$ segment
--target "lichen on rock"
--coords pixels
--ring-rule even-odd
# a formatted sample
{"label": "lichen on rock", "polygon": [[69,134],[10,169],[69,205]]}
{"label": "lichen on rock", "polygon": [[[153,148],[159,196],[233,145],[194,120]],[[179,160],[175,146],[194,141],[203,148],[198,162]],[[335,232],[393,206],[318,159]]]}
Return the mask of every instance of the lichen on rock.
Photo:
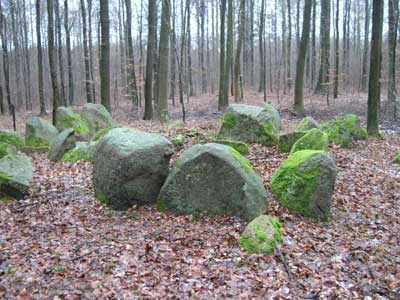
{"label": "lichen on rock", "polygon": [[302,150],[317,150],[328,151],[328,143],[329,145],[328,135],[320,130],[316,128],[314,128],[309,131],[294,144],[291,150],[291,154],[297,151]]}

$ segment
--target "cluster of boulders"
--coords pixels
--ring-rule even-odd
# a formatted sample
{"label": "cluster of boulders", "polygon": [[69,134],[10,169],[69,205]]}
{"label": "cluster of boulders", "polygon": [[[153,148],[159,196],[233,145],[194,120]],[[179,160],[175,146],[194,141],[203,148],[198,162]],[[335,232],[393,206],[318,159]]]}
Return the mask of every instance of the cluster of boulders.
{"label": "cluster of boulders", "polygon": [[[281,119],[278,111],[270,104],[255,106],[239,104],[231,104],[223,114],[220,130],[212,142],[197,144],[186,150],[170,166],[170,160],[176,148],[184,144],[184,135],[180,134],[170,141],[161,135],[116,125],[105,108],[99,104],[86,104],[80,114],[61,106],[57,111],[57,122],[56,126],[40,118],[31,118],[26,125],[26,137],[25,142],[16,132],[0,131],[0,192],[19,199],[28,192],[32,174],[31,158],[18,155],[16,150],[28,147],[35,149],[48,149],[48,159],[55,161],[62,160],[73,162],[83,160],[93,162],[93,185],[96,198],[113,209],[124,210],[136,205],[154,203],[159,210],[165,210],[180,214],[190,214],[231,215],[250,221],[239,240],[241,247],[248,252],[268,253],[274,250],[276,243],[282,243],[281,224],[275,218],[265,215],[269,201],[263,182],[254,171],[246,155],[250,152],[249,143],[277,146],[278,151],[290,153],[288,158],[281,163],[271,180],[269,187],[277,201],[293,213],[308,217],[325,220],[329,219],[337,172],[335,162],[328,150],[329,142],[344,147],[350,147],[354,140],[366,138],[366,132],[355,115],[348,115],[321,124],[310,117],[305,117],[293,132],[282,132]],[[197,136],[195,131],[186,131],[185,136]],[[400,148],[396,159],[400,161]]]}
{"label": "cluster of boulders", "polygon": [[57,122],[55,126],[48,121],[39,117],[33,117],[27,120],[25,130],[25,140],[17,132],[4,130],[0,131],[0,194],[18,199],[22,198],[29,192],[32,176],[32,166],[31,159],[27,156],[22,155],[17,153],[48,152],[48,158],[53,161],[66,160],[64,161],[75,162],[81,160],[92,161],[94,156],[96,141],[109,130],[116,127],[109,112],[100,104],[90,104],[85,105],[79,114],[66,107],[58,107],[56,114]]}

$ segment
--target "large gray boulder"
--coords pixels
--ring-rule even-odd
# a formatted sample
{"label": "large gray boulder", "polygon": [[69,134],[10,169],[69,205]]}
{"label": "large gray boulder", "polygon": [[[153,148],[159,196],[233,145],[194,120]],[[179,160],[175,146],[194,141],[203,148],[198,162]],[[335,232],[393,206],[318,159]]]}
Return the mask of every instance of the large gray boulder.
{"label": "large gray boulder", "polygon": [[76,140],[74,134],[74,130],[72,129],[66,129],[58,135],[52,143],[51,142],[50,148],[48,154],[48,159],[54,161],[60,161],[63,157],[65,153],[74,148],[75,148],[76,144]]}
{"label": "large gray boulder", "polygon": [[55,139],[59,133],[55,126],[47,120],[37,117],[32,117],[27,121],[25,131],[25,145],[31,147],[48,147]]}
{"label": "large gray boulder", "polygon": [[271,145],[276,144],[278,140],[277,135],[279,128],[277,128],[277,123],[276,119],[271,112],[259,106],[255,106],[240,104],[230,104],[223,115],[221,126],[218,136],[219,139],[234,140],[250,143],[258,143],[266,145]]}
{"label": "large gray boulder", "polygon": [[187,214],[202,213],[213,215],[228,215],[241,217],[246,220],[250,220],[266,212],[268,204],[268,196],[265,190],[263,183],[253,170],[248,160],[231,147],[222,144],[211,143],[202,145],[198,144],[187,150],[177,160],[160,193],[158,201],[158,206],[174,212]]}
{"label": "large gray boulder", "polygon": [[31,158],[27,156],[22,156],[14,155],[12,156],[7,156],[3,157],[0,161],[0,195],[5,195],[17,199],[21,199],[28,194],[31,185],[32,175],[32,165]]}
{"label": "large gray boulder", "polygon": [[169,168],[169,161],[174,151],[173,145],[166,139],[160,135],[127,128],[117,128],[111,130],[97,142],[94,158],[93,183],[96,197],[101,201],[114,209],[121,210],[125,210],[136,204],[143,204],[156,202],[158,194],[168,174]]}
{"label": "large gray boulder", "polygon": [[83,106],[81,113],[82,118],[86,121],[89,127],[90,135],[93,136],[97,132],[102,129],[108,128],[112,126],[113,124],[112,116],[104,106],[100,104],[88,103]]}
{"label": "large gray boulder", "polygon": [[60,132],[66,129],[74,129],[76,136],[81,140],[88,140],[90,132],[89,131],[89,127],[86,121],[78,114],[74,112],[69,108],[65,107],[58,107],[56,113],[56,127]]}
{"label": "large gray boulder", "polygon": [[322,219],[326,219],[330,216],[330,212],[337,173],[335,162],[326,151],[306,150],[301,150],[290,155],[288,159],[281,164],[271,180],[270,188],[278,202],[292,212],[298,214],[308,217]]}

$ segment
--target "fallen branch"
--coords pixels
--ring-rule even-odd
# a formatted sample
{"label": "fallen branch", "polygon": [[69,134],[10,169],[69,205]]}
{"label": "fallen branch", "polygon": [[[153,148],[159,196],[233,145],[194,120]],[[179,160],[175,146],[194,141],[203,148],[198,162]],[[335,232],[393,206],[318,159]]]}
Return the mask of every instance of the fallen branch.
{"label": "fallen branch", "polygon": [[277,254],[283,264],[288,275],[289,279],[292,279],[293,277],[288,265],[287,261],[280,249],[276,241],[274,239],[274,243]]}

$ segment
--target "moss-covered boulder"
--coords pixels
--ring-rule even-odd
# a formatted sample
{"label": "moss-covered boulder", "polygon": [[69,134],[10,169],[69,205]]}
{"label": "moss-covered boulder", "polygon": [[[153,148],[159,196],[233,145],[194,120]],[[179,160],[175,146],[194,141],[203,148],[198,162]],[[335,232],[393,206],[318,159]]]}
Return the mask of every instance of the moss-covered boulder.
{"label": "moss-covered boulder", "polygon": [[17,132],[9,130],[0,130],[0,143],[5,144],[11,145],[17,148],[23,147],[24,145],[24,141],[23,139]]}
{"label": "moss-covered boulder", "polygon": [[291,154],[297,151],[304,150],[317,150],[328,151],[328,146],[329,142],[327,134],[316,128],[314,128],[309,131],[294,144],[291,150]]}
{"label": "moss-covered boulder", "polygon": [[308,150],[301,150],[290,155],[288,159],[281,164],[271,180],[270,187],[271,190],[280,204],[294,213],[313,218],[326,219],[330,216],[330,212],[332,201],[332,195],[334,190],[337,173],[335,163],[328,153],[324,151]]}
{"label": "moss-covered boulder", "polygon": [[394,161],[396,161],[394,162],[400,164],[400,147],[396,152]]}
{"label": "moss-covered boulder", "polygon": [[18,150],[17,149],[15,146],[8,144],[4,143],[0,143],[0,159],[6,156],[12,156],[17,155]]}
{"label": "moss-covered boulder", "polygon": [[66,129],[59,134],[51,144],[50,147],[48,154],[48,159],[54,161],[60,161],[63,157],[65,153],[75,148],[76,144],[76,140],[74,134],[74,130],[72,129]]}
{"label": "moss-covered boulder", "polygon": [[13,156],[6,156],[0,159],[0,195],[5,196],[11,197],[17,199],[21,199],[28,194],[31,185],[32,175],[32,166],[31,157],[26,156],[11,155]]}
{"label": "moss-covered boulder", "polygon": [[276,131],[279,132],[281,129],[281,117],[277,109],[271,104],[267,103],[260,104],[263,109],[265,113],[266,111],[271,117],[271,122],[273,125]]}
{"label": "moss-covered boulder", "polygon": [[223,144],[229,146],[233,148],[240,153],[240,154],[245,156],[249,154],[250,153],[250,149],[248,145],[246,143],[238,141],[222,140],[215,140],[214,143]]}
{"label": "moss-covered boulder", "polygon": [[158,201],[158,205],[168,210],[176,213],[191,214],[203,213],[213,215],[224,215],[237,216],[246,220],[250,220],[264,213],[268,205],[268,196],[265,190],[263,183],[253,170],[248,160],[233,148],[225,145],[214,143],[198,144],[185,151],[176,162],[161,190]]}
{"label": "moss-covered boulder", "polygon": [[88,140],[90,133],[89,126],[85,120],[78,114],[74,112],[69,108],[65,107],[57,107],[56,118],[57,121],[56,126],[60,133],[61,132],[66,129],[73,129],[78,139],[83,140]]}
{"label": "moss-covered boulder", "polygon": [[117,128],[111,130],[97,142],[94,158],[93,179],[93,184],[96,197],[101,201],[114,209],[121,210],[125,210],[134,205],[155,202],[160,190],[168,174],[169,168],[169,161],[174,151],[173,145],[166,139],[160,135],[141,131],[129,128]]}
{"label": "moss-covered boulder", "polygon": [[37,148],[45,147],[49,147],[50,145],[55,139],[59,133],[55,126],[47,120],[37,117],[32,117],[27,121],[25,129],[25,145],[29,147],[39,147]]}
{"label": "moss-covered boulder", "polygon": [[89,131],[91,136],[92,136],[97,132],[102,129],[108,128],[113,125],[113,120],[111,115],[105,107],[100,104],[88,103],[83,106],[80,114],[84,120],[85,120],[89,127]]}
{"label": "moss-covered boulder", "polygon": [[293,132],[283,133],[278,136],[278,140],[277,149],[279,153],[288,153],[296,142],[298,140],[304,136],[307,132],[300,131],[297,131]]}
{"label": "moss-covered boulder", "polygon": [[77,146],[71,150],[70,150],[64,154],[62,160],[74,163],[78,161],[82,161],[93,162],[95,150],[96,148],[96,142],[79,142],[75,145]]}
{"label": "moss-covered boulder", "polygon": [[360,120],[357,116],[352,114],[349,114],[342,117],[322,123],[322,130],[328,134],[328,138],[330,142],[345,148],[353,146],[352,145],[353,140],[362,140],[367,137],[367,133],[365,129],[361,125]]}
{"label": "moss-covered boulder", "polygon": [[267,111],[261,107],[241,104],[230,104],[223,115],[222,120],[221,127],[218,135],[218,139],[229,140],[235,140],[250,143],[258,143],[266,145],[272,145],[277,143],[277,134],[278,130],[275,126],[274,117]]}
{"label": "moss-covered boulder", "polygon": [[274,251],[275,247],[275,243],[282,243],[281,226],[280,222],[275,218],[265,215],[260,215],[248,224],[245,228],[239,239],[239,244],[244,251],[248,253],[268,254]]}
{"label": "moss-covered boulder", "polygon": [[295,130],[296,131],[305,132],[310,130],[314,128],[319,129],[321,129],[321,124],[313,118],[309,116],[308,116],[304,118],[303,118],[300,122]]}

